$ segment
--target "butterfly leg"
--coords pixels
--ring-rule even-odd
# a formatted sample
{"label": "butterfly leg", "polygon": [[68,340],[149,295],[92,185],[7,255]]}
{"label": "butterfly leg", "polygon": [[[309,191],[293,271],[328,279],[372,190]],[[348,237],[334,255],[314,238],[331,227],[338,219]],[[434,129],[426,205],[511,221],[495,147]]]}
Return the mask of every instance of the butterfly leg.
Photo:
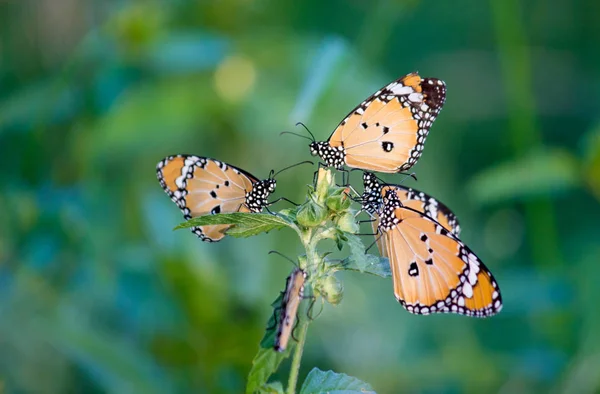
{"label": "butterfly leg", "polygon": [[291,337],[297,342],[299,342],[297,338],[295,336],[295,334],[294,334],[297,328],[299,323],[299,319],[297,315],[296,320],[294,326],[291,332]]}
{"label": "butterfly leg", "polygon": [[368,246],[365,250],[365,255],[369,250],[369,249],[373,247],[379,240],[383,235],[382,233],[380,236],[376,238],[374,242]]}
{"label": "butterfly leg", "polygon": [[318,312],[316,316],[313,316],[312,313],[314,305],[316,302],[316,298],[315,295],[307,297],[311,299],[311,302],[309,307],[307,311],[307,316],[310,320],[314,320],[319,317],[322,312],[324,308],[323,298],[321,298],[321,308],[319,312]]}
{"label": "butterfly leg", "polygon": [[273,309],[273,313],[272,318],[274,322],[274,324],[272,325],[268,325],[266,329],[268,330],[266,331],[270,331],[276,328],[278,324],[277,319],[277,314],[281,311],[281,307],[277,307]]}
{"label": "butterfly leg", "polygon": [[276,203],[281,201],[285,201],[295,206],[299,206],[301,204],[298,204],[284,197],[281,197],[273,201],[268,203],[267,206],[270,206]]}

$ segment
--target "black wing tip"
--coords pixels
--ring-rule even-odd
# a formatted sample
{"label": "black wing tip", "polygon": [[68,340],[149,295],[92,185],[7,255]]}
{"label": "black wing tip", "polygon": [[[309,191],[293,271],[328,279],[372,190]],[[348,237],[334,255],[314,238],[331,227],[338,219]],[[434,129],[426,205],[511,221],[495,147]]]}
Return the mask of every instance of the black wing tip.
{"label": "black wing tip", "polygon": [[446,85],[444,81],[440,79],[434,78],[424,78],[422,84],[421,83],[423,93],[425,97],[425,103],[429,106],[433,108],[437,108],[441,109],[445,102],[446,98]]}

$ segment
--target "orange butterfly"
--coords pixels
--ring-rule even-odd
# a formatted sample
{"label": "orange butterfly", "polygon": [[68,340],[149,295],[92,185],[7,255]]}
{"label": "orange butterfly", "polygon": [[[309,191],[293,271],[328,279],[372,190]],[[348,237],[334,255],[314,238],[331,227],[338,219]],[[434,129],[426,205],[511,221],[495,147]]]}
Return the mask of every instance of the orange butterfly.
{"label": "orange butterfly", "polygon": [[[419,199],[424,196],[429,205],[437,207],[434,211],[421,201],[415,203],[406,189],[400,189],[394,185],[380,187],[382,205],[377,208],[377,202],[369,201],[369,195],[365,196],[363,205],[371,209],[376,206],[379,222],[376,229],[381,236],[378,242],[382,256],[389,258],[394,284],[394,293],[399,302],[410,312],[417,314],[444,313],[455,313],[477,317],[487,317],[497,314],[502,308],[502,300],[499,288],[492,274],[481,261],[456,235],[460,230],[454,214],[431,197],[418,193]],[[435,213],[434,217],[444,220],[436,221],[427,212]],[[376,190],[378,185],[371,184]]]}
{"label": "orange butterfly", "polygon": [[298,308],[301,302],[304,298],[304,286],[307,277],[307,273],[297,267],[287,279],[286,284],[286,289],[281,304],[281,309],[278,323],[274,349],[279,352],[283,352],[286,348],[293,330],[297,315]]}
{"label": "orange butterfly", "polygon": [[[276,182],[273,178],[273,171],[269,178],[261,181],[252,175],[240,169],[217,160],[190,155],[177,155],[168,157],[157,164],[157,176],[161,186],[182,211],[186,220],[209,213],[213,214],[239,212],[261,212],[263,208],[269,205],[267,199],[276,187]],[[201,240],[208,242],[216,242],[224,238],[229,225],[209,225],[190,228]]]}
{"label": "orange butterfly", "polygon": [[[447,230],[457,237],[460,235],[460,226],[457,217],[447,206],[425,193],[417,190],[399,185],[393,185],[396,190],[397,195],[403,206],[411,208],[433,218]],[[383,205],[383,197],[381,193],[383,186],[378,178],[372,173],[368,172],[363,172],[363,179],[364,189],[362,197],[362,209],[375,219],[371,222],[374,233],[377,233],[379,224],[378,213]],[[388,257],[386,253],[383,249],[384,245],[380,236],[376,241],[380,254],[384,257]]]}
{"label": "orange butterfly", "polygon": [[414,165],[421,155],[426,137],[432,124],[444,104],[446,95],[446,87],[444,81],[433,78],[422,78],[416,73],[411,73],[387,85],[365,100],[348,114],[331,135],[327,141],[319,142],[313,141],[309,146],[312,155],[320,157],[328,166],[340,169],[345,165],[366,170],[390,173],[406,171]]}

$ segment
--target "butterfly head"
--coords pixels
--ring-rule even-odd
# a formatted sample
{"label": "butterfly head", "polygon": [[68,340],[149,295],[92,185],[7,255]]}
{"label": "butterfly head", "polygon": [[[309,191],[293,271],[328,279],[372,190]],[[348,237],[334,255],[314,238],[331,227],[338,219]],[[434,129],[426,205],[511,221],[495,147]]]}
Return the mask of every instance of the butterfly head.
{"label": "butterfly head", "polygon": [[324,143],[322,142],[312,141],[309,145],[310,152],[312,156],[320,156],[320,152],[322,152],[322,147],[320,146]]}
{"label": "butterfly head", "polygon": [[268,201],[267,200],[271,193],[275,192],[276,184],[276,179],[269,178],[264,180],[256,182],[253,186],[252,190],[246,193],[246,204],[250,211],[254,213],[261,212],[264,207],[268,205]]}
{"label": "butterfly head", "polygon": [[269,194],[274,192],[276,187],[277,183],[275,179],[268,179],[264,181],[264,186],[266,190]]}
{"label": "butterfly head", "polygon": [[402,207],[402,204],[398,196],[396,191],[397,189],[393,187],[383,187],[381,194],[383,197],[383,201],[386,206]]}
{"label": "butterfly head", "polygon": [[319,156],[325,163],[329,167],[339,168],[338,169],[342,168],[345,163],[345,151],[342,145],[336,147],[332,146],[328,141],[315,142],[310,143],[309,147],[312,155],[315,156]]}

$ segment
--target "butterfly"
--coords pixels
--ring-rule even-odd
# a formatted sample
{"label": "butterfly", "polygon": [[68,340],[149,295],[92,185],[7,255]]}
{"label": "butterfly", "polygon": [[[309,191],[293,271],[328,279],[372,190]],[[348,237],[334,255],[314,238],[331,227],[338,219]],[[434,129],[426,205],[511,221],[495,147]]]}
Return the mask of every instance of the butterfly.
{"label": "butterfly", "polygon": [[296,268],[286,280],[286,289],[281,304],[280,316],[279,316],[274,349],[279,352],[283,352],[286,348],[293,330],[299,305],[304,297],[304,285],[308,274],[300,268]]}
{"label": "butterfly", "polygon": [[393,173],[405,171],[411,168],[420,157],[430,128],[444,104],[446,95],[446,86],[443,81],[435,78],[422,78],[416,73],[411,73],[387,85],[376,92],[351,111],[337,127],[327,141],[314,141],[309,145],[312,156],[320,156],[327,166],[340,169],[345,165],[370,171]]}
{"label": "butterfly", "polygon": [[417,314],[444,313],[455,313],[477,317],[487,317],[498,313],[502,308],[502,301],[498,285],[491,273],[481,261],[458,237],[460,227],[455,215],[444,205],[424,193],[395,185],[380,186],[373,174],[365,173],[364,178],[363,209],[375,214],[377,232],[381,235],[377,242],[382,256],[389,258],[394,284],[394,293],[397,299],[409,312]]}
{"label": "butterfly", "polygon": [[[209,214],[240,212],[261,212],[269,203],[267,199],[275,190],[276,184],[272,170],[269,179],[259,180],[254,176],[243,170],[214,159],[189,155],[177,155],[165,158],[157,164],[157,176],[161,186],[182,211],[186,220],[202,215]],[[225,237],[225,233],[231,225],[207,225],[190,228],[202,240],[208,242],[217,242]]]}
{"label": "butterfly", "polygon": [[[432,218],[457,237],[460,235],[460,226],[456,215],[445,205],[426,193],[410,188],[399,185],[393,185],[396,189],[397,195],[403,206],[412,208]],[[383,185],[375,174],[365,171],[363,174],[363,182],[364,188],[361,200],[362,202],[362,210],[366,211],[374,219],[371,223],[374,233],[378,231],[379,220],[377,215],[383,204],[383,197],[381,193]],[[378,238],[376,242],[381,255],[387,257],[383,248],[384,246],[381,238]]]}

